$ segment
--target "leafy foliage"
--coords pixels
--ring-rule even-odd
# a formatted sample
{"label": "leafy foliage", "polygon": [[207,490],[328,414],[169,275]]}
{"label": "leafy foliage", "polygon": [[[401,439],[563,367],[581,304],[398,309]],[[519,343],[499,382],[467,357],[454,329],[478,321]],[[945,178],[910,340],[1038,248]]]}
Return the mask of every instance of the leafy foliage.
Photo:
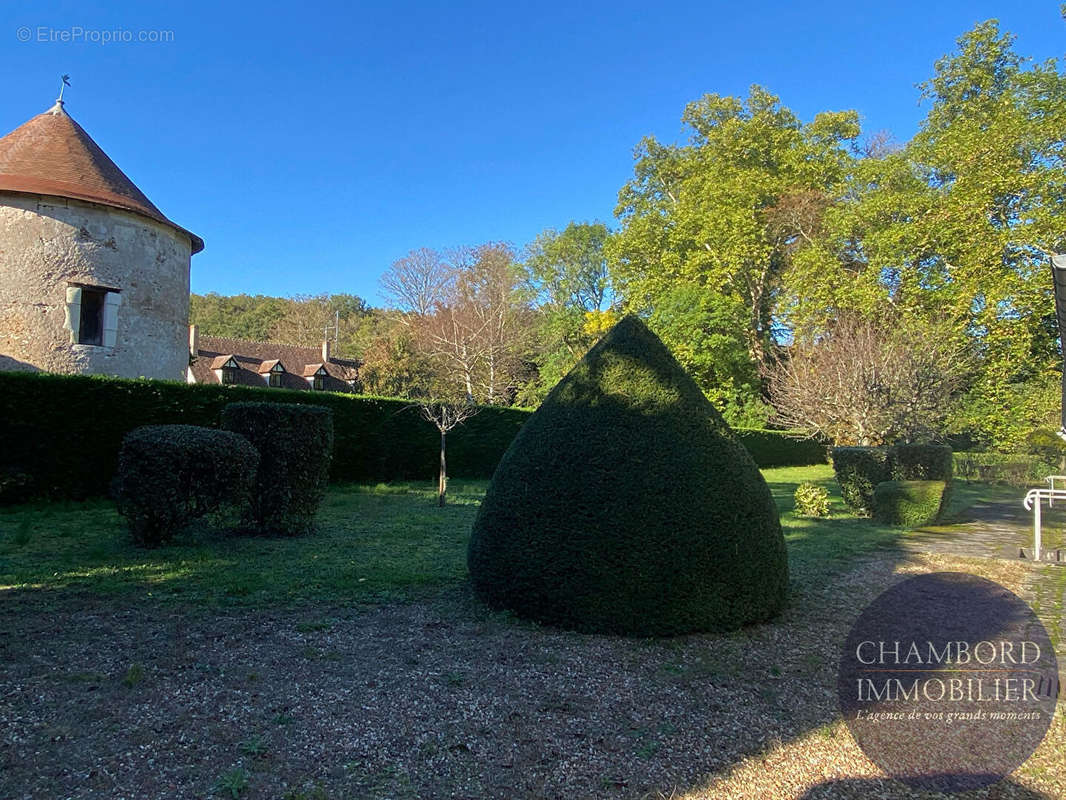
{"label": "leafy foliage", "polygon": [[226,296],[210,293],[205,295],[192,294],[190,298],[190,324],[196,324],[203,335],[313,346],[322,344],[327,327],[338,329],[330,332],[337,342],[336,354],[358,358],[367,346],[377,321],[373,312],[362,298],[348,294],[322,295],[299,295],[288,298],[242,295]]}
{"label": "leafy foliage", "polygon": [[1046,428],[1038,428],[1029,433],[1025,440],[1025,450],[1045,462],[1052,464],[1059,464],[1066,456],[1066,442],[1053,430]]}
{"label": "leafy foliage", "polygon": [[828,490],[811,482],[802,482],[796,489],[794,493],[794,507],[796,515],[812,517],[827,517],[830,512],[830,507]]}
{"label": "leafy foliage", "polygon": [[833,447],[832,460],[835,474],[844,502],[857,513],[868,516],[872,515],[874,508],[873,498],[875,488],[878,484],[891,479],[891,467],[888,450],[884,448],[862,447]]}
{"label": "leafy foliage", "polygon": [[906,481],[894,480],[880,483],[875,488],[873,501],[875,519],[880,522],[911,528],[932,524],[938,519],[946,493],[947,483],[939,480],[916,480]]}
{"label": "leafy foliage", "polygon": [[704,630],[727,630],[770,617],[783,606],[787,592],[787,556],[774,502],[752,459],[696,385],[658,339],[634,316],[620,321],[555,388],[522,429],[500,463],[473,527],[468,560],[475,592],[488,603],[538,621],[589,631],[663,635]]}
{"label": "leafy foliage", "polygon": [[826,209],[822,237],[794,258],[782,298],[792,326],[802,337],[818,335],[841,309],[867,316],[888,305],[910,319],[946,321],[957,340],[967,345],[974,367],[954,414],[956,428],[973,432],[982,442],[1001,449],[1015,447],[1033,427],[1051,424],[1059,402],[1055,374],[1058,364],[1047,258],[1065,245],[1062,196],[1066,191],[1066,155],[1062,133],[1066,128],[1066,76],[1054,61],[1029,66],[1013,49],[1013,37],[1000,31],[995,20],[979,24],[959,39],[956,50],[937,62],[933,77],[921,87],[930,109],[917,135],[904,146],[862,160],[855,169],[849,198]]}
{"label": "leafy foliage", "polygon": [[748,451],[760,468],[788,466],[803,466],[826,463],[828,459],[828,449],[825,441],[798,431],[783,431],[734,428],[733,432]]}
{"label": "leafy foliage", "polygon": [[528,282],[535,292],[534,300],[538,314],[535,323],[537,343],[536,347],[537,377],[523,388],[518,400],[527,406],[539,403],[552,388],[617,320],[609,307],[611,292],[605,249],[610,230],[602,223],[571,223],[562,231],[546,229],[527,246],[522,265]]}
{"label": "leafy foliage", "polygon": [[961,478],[1022,488],[1042,483],[1045,477],[1060,471],[1059,464],[1044,461],[1038,457],[1024,454],[1008,454],[989,452],[955,452],[953,458],[953,473]]}
{"label": "leafy foliage", "polygon": [[222,411],[222,426],[245,437],[259,452],[260,462],[247,520],[258,533],[293,535],[307,533],[312,529],[315,514],[326,490],[334,444],[333,415],[331,410],[322,406],[255,402],[241,402],[228,405]]}
{"label": "leafy foliage", "polygon": [[771,344],[775,299],[787,263],[817,234],[823,207],[845,192],[851,159],[847,146],[859,133],[856,112],[823,113],[805,125],[769,91],[754,85],[745,99],[711,94],[687,105],[683,117],[690,139],[686,146],[665,145],[650,137],[639,143],[633,178],[620,192],[616,213],[623,226],[607,245],[612,279],[627,310],[652,313],[651,325],[704,390],[733,421],[735,410],[761,402],[759,369]]}
{"label": "leafy foliage", "polygon": [[834,468],[843,498],[850,507],[861,514],[870,515],[875,511],[875,489],[882,482],[939,481],[950,485],[953,473],[953,454],[950,446],[935,444],[904,444],[887,447],[838,447],[833,449],[832,455]]}
{"label": "leafy foliage", "polygon": [[259,461],[259,454],[245,438],[235,433],[188,425],[157,425],[137,428],[125,436],[119,456],[113,491],[119,513],[126,517],[132,538],[139,544],[152,546],[165,543],[193,520],[218,511],[225,505],[240,507],[250,499]]}
{"label": "leafy foliage", "polygon": [[916,481],[938,480],[950,483],[953,476],[953,452],[950,446],[938,444],[897,444],[889,449],[890,474],[893,480]]}

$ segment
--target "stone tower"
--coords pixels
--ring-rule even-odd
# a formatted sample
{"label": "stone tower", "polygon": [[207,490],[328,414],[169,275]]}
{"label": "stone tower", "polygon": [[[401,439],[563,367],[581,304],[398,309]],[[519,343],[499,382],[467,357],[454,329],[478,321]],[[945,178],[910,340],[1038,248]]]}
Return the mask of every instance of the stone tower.
{"label": "stone tower", "polygon": [[189,259],[204,247],[202,239],[172,222],[150,201],[66,112],[62,99],[0,140],[0,369],[92,374],[184,380],[188,364]]}

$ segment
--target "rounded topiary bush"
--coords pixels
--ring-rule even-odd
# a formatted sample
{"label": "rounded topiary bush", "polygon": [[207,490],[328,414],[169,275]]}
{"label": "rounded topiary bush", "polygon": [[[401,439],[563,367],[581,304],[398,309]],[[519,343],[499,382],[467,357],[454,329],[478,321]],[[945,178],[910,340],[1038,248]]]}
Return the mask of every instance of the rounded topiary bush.
{"label": "rounded topiary bush", "polygon": [[327,407],[287,403],[240,402],[227,405],[222,412],[222,426],[247,438],[259,452],[260,463],[246,525],[257,532],[274,535],[297,535],[309,532],[313,526],[314,516],[326,491],[333,448],[333,412]]}
{"label": "rounded topiary bush", "polygon": [[750,455],[659,339],[633,316],[619,322],[554,389],[520,431],[499,464],[474,524],[467,558],[475,593],[489,604],[537,621],[584,631],[650,635],[729,630],[770,617],[783,608],[788,584],[787,556],[777,511],[767,486]]}
{"label": "rounded topiary bush", "polygon": [[874,494],[874,516],[877,521],[892,525],[908,527],[919,527],[937,522],[946,496],[947,482],[940,480],[926,480],[904,481],[895,480],[880,483],[876,486]]}
{"label": "rounded topiary bush", "polygon": [[195,519],[217,511],[226,506],[240,506],[249,499],[260,457],[254,447],[244,438],[236,433],[188,425],[157,425],[137,428],[124,436],[112,489],[119,513],[126,518],[134,542],[150,546],[162,544]]}

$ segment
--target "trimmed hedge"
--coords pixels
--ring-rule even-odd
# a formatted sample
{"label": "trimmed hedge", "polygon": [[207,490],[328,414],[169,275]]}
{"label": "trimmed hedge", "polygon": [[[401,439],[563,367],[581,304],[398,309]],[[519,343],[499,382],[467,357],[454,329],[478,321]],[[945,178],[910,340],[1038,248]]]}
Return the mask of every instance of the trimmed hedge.
{"label": "trimmed hedge", "polygon": [[[0,420],[19,420],[15,426],[0,424],[0,479],[7,467],[34,479],[25,494],[78,498],[107,494],[124,434],[142,425],[182,423],[217,428],[223,407],[237,400],[305,404],[328,407],[334,411],[335,446],[330,475],[333,482],[375,482],[435,479],[439,465],[439,432],[407,401],[331,393],[236,386],[190,385],[174,382],[33,373],[0,372]],[[449,437],[449,472],[455,478],[488,478],[512,439],[529,415],[528,411],[486,406]]]}
{"label": "trimmed hedge", "polygon": [[937,444],[900,444],[890,447],[835,447],[832,454],[834,469],[845,503],[857,512],[868,516],[874,514],[874,490],[879,483],[886,481],[916,481],[939,480],[950,484],[953,473],[953,453],[949,446]]}
{"label": "trimmed hedge", "polygon": [[939,480],[950,482],[953,475],[953,452],[950,446],[939,444],[898,444],[889,448],[889,459],[891,466],[891,476],[893,480],[914,481]]}
{"label": "trimmed hedge", "polygon": [[903,481],[895,480],[880,483],[876,486],[874,494],[874,517],[879,522],[912,528],[934,523],[939,517],[947,491],[947,482],[940,480]]}
{"label": "trimmed hedge", "polygon": [[736,436],[749,452],[760,468],[825,464],[828,460],[828,444],[825,440],[794,431],[777,431],[754,429],[733,429]]}
{"label": "trimmed hedge", "polygon": [[878,484],[891,478],[891,466],[887,449],[868,447],[845,447],[835,447],[832,452],[832,459],[834,471],[844,502],[856,512],[868,516],[873,514],[874,489]]}
{"label": "trimmed hedge", "polygon": [[119,513],[127,519],[131,535],[135,542],[149,546],[165,543],[193,520],[218,511],[225,505],[241,507],[249,498],[260,456],[249,441],[235,433],[187,425],[159,425],[136,428],[124,437],[112,491]]}
{"label": "trimmed hedge", "polygon": [[1046,476],[1061,472],[1060,466],[1043,461],[1038,457],[1025,454],[1010,454],[987,452],[956,452],[953,456],[953,472],[961,478],[1022,488],[1034,484],[1039,485],[1043,483]]}
{"label": "trimmed hedge", "polygon": [[327,488],[334,443],[333,414],[330,409],[317,406],[255,402],[227,404],[222,413],[222,427],[245,437],[259,453],[260,462],[246,522],[259,534],[301,535],[312,530],[315,514]]}
{"label": "trimmed hedge", "polygon": [[730,630],[771,617],[785,605],[788,586],[787,554],[774,500],[751,456],[660,340],[632,315],[617,323],[549,394],[504,455],[474,522],[467,561],[475,592],[485,603],[540,622],[583,631],[647,635]]}
{"label": "trimmed hedge", "polygon": [[[174,382],[20,372],[0,372],[0,502],[15,502],[34,496],[81,498],[106,494],[115,469],[123,436],[135,427],[157,424],[187,424],[218,428],[222,407],[232,402],[249,401],[310,404],[328,407],[334,411],[335,448],[330,475],[332,482],[378,482],[435,479],[439,465],[439,432],[406,400],[240,386],[190,385]],[[488,478],[531,411],[488,406],[449,436],[449,474],[456,478]],[[751,452],[760,467],[797,466],[824,462],[824,453],[816,442],[787,432],[738,429],[737,436]]]}

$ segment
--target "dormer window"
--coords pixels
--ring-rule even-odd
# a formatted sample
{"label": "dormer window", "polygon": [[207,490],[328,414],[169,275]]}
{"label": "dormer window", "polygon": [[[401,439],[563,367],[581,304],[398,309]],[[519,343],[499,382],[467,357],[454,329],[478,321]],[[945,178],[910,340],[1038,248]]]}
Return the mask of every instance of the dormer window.
{"label": "dormer window", "polygon": [[313,373],[310,380],[311,384],[311,388],[315,391],[322,391],[325,387],[325,379],[329,376],[324,366],[320,365]]}
{"label": "dormer window", "polygon": [[285,371],[284,367],[279,362],[271,368],[268,374],[268,386],[275,388],[280,388],[282,385],[282,377]]}
{"label": "dormer window", "polygon": [[70,331],[71,343],[76,344],[113,348],[116,344],[118,315],[118,309],[121,303],[121,295],[117,290],[101,287],[78,285],[69,285],[66,294],[66,318],[65,327]]}
{"label": "dormer window", "polygon": [[231,356],[224,362],[220,368],[220,382],[225,385],[233,385],[237,383],[238,372],[240,368],[235,359]]}

